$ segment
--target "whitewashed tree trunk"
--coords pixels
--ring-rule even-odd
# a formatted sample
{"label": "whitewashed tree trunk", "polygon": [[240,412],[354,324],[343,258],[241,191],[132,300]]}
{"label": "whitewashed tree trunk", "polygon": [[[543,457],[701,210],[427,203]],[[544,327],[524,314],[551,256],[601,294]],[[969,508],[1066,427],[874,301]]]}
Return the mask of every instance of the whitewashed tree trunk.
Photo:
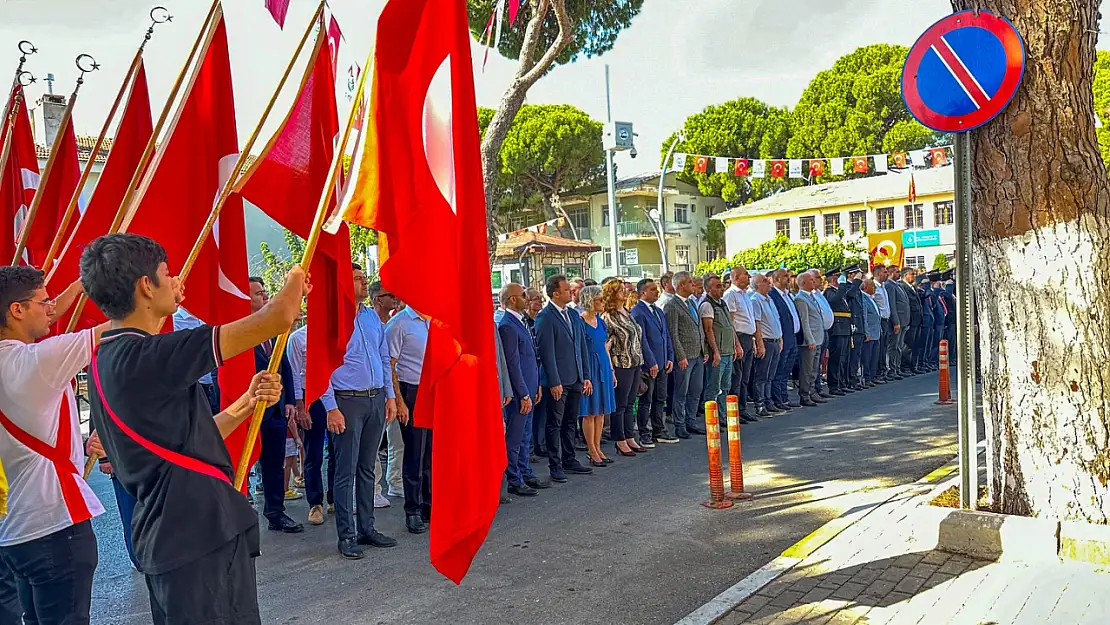
{"label": "whitewashed tree trunk", "polygon": [[1110,186],[1095,138],[1092,85],[1099,2],[1095,0],[952,0],[955,10],[980,7],[1009,18],[1026,39],[1027,61],[1023,86],[1003,116],[973,132],[974,289],[977,302],[992,498],[1004,512],[1106,523],[1110,514],[1107,484],[1110,477]]}

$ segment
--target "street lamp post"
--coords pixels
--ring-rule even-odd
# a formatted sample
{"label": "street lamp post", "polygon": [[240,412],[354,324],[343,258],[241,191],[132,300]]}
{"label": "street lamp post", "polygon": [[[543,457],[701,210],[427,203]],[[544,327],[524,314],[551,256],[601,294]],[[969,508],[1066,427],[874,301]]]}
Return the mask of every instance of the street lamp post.
{"label": "street lamp post", "polygon": [[658,215],[654,218],[658,225],[658,236],[662,258],[663,272],[665,273],[669,272],[669,263],[665,240],[665,215],[664,198],[663,194],[668,167],[672,156],[679,141],[685,139],[681,131],[672,142],[664,159],[662,164],[658,190],[657,205]]}

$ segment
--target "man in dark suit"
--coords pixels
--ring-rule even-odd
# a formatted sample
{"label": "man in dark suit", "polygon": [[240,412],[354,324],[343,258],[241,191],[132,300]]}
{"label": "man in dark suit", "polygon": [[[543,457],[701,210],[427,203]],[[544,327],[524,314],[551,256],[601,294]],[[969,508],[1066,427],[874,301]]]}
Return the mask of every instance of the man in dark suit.
{"label": "man in dark suit", "polygon": [[[286,488],[284,467],[286,455],[286,441],[290,426],[295,428],[296,404],[292,369],[287,358],[283,354],[279,370],[283,383],[283,399],[266,409],[260,429],[261,451],[259,458],[264,496],[263,516],[269,521],[269,530],[290,533],[303,532],[303,525],[295,521],[286,514],[284,505]],[[249,281],[252,313],[260,311],[269,299],[262,278],[250,276]],[[267,369],[274,346],[274,338],[254,347],[254,352],[257,373]]]}
{"label": "man in dark suit", "polygon": [[556,275],[546,280],[545,291],[550,301],[535,318],[536,339],[539,349],[540,365],[541,403],[546,417],[545,432],[552,481],[563,483],[567,481],[564,473],[581,474],[592,474],[592,469],[581,464],[575,457],[575,436],[581,396],[592,394],[593,389],[588,374],[585,329],[581,316],[567,309],[572,297],[566,276]]}
{"label": "man in dark suit", "polygon": [[774,271],[771,276],[773,284],[769,294],[778,313],[782,330],[783,347],[772,383],[772,401],[776,409],[782,412],[789,412],[792,408],[801,406],[800,402],[791,402],[788,395],[788,380],[798,356],[798,335],[801,330],[800,319],[792,297],[788,289],[792,277],[790,271],[783,268]]}
{"label": "man in dark suit", "polygon": [[854,391],[863,389],[861,374],[864,345],[867,339],[861,288],[862,284],[862,270],[858,265],[844,270],[848,281],[848,287],[845,293],[851,315],[851,335],[846,380],[847,386],[846,390]]}
{"label": "man in dark suit", "polygon": [[674,352],[663,311],[656,304],[659,297],[659,287],[651,278],[645,278],[636,283],[640,301],[632,308],[631,317],[640,326],[644,339],[644,369],[649,375],[647,392],[641,396],[638,409],[638,424],[641,446],[654,447],[656,443],[677,443],[680,439],[667,433],[664,420],[664,409],[667,397],[668,378],[673,368]]}
{"label": "man in dark suit", "polygon": [[505,359],[508,379],[511,387],[512,399],[505,409],[507,462],[506,475],[509,493],[520,496],[535,496],[538,491],[527,483],[520,469],[521,444],[527,422],[527,416],[538,406],[540,390],[538,365],[532,337],[524,323],[527,305],[524,288],[520,284],[510,283],[500,291],[500,303],[505,312],[498,323],[497,328]]}
{"label": "man in dark suit", "polygon": [[913,375],[917,373],[914,369],[913,363],[914,359],[914,350],[923,321],[921,301],[916,288],[914,285],[917,273],[912,267],[904,267],[901,272],[901,280],[899,284],[907,295],[910,311],[908,328],[904,330],[905,336],[902,358],[903,375]]}
{"label": "man in dark suit", "polygon": [[835,396],[842,396],[846,394],[847,381],[846,379],[851,333],[852,316],[846,296],[849,286],[848,281],[840,282],[841,268],[836,268],[825,273],[829,284],[825,291],[825,297],[833,312],[834,322],[829,331],[829,355],[827,370],[829,393]]}

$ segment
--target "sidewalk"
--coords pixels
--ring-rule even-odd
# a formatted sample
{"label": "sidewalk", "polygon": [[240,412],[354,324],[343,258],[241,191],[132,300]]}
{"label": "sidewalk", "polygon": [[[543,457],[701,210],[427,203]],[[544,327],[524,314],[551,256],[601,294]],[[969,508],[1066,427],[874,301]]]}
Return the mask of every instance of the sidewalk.
{"label": "sidewalk", "polygon": [[1110,575],[1103,569],[1072,562],[1036,566],[1019,563],[977,560],[936,550],[936,524],[918,523],[916,512],[927,503],[938,481],[946,476],[942,474],[890,492],[890,498],[858,506],[789,549],[782,556],[679,623],[683,625],[766,625],[941,624],[1006,625],[1019,623],[1072,625],[1110,622]]}

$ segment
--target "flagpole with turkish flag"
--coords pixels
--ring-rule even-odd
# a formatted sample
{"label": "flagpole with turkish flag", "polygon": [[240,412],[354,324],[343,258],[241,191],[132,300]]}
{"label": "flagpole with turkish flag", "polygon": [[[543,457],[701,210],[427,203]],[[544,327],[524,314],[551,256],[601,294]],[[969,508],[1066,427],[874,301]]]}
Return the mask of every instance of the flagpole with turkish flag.
{"label": "flagpole with turkish flag", "polygon": [[98,70],[99,66],[90,55],[80,54],[75,62],[79,72],[75,87],[69,98],[52,145],[50,155],[40,178],[38,191],[23,222],[11,265],[18,265],[26,249],[28,265],[42,266],[63,210],[61,206],[77,190],[80,168],[75,133],[72,123],[72,113],[86,74]]}
{"label": "flagpole with turkish flag", "polygon": [[[59,225],[51,243],[42,268],[43,272],[49,276],[64,242],[70,238],[66,236],[69,224],[78,206],[81,193],[91,174],[94,165],[106,138],[109,129],[124,98],[128,93],[133,82],[142,65],[145,48],[152,37],[156,25],[171,20],[172,16],[162,7],[155,7],[149,12],[151,23],[145,34],[143,41],[136,52],[99,133],[74,191],[59,221]],[[147,103],[148,116],[149,118],[149,103]],[[143,138],[144,145],[148,138]]]}
{"label": "flagpole with turkish flag", "polygon": [[[145,176],[156,146],[157,140],[174,106],[179,92],[198,52],[203,44],[206,50],[211,34],[211,27],[218,10],[222,17],[221,0],[213,0],[208,12],[186,59],[168,95],[165,103],[123,194],[108,230],[99,234],[117,233],[128,212],[135,193],[140,182]],[[81,317],[87,302],[87,296],[82,292],[75,303],[66,331],[72,333]]]}
{"label": "flagpole with turkish flag", "polygon": [[[467,286],[490,281],[487,230],[466,0],[389,0],[378,21],[370,118],[353,201],[344,211],[345,220],[378,230],[383,259],[380,271],[383,287],[432,320],[424,358],[415,423],[450,444],[433,445],[432,489],[436,498],[437,522],[431,525],[430,558],[434,567],[457,584],[463,579],[487,534],[498,507],[500,486],[506,461],[501,407],[497,388],[492,301],[486,297],[472,298]],[[441,270],[438,289],[429,289],[411,277],[426,270],[428,249],[434,250]]]}
{"label": "flagpole with turkish flag", "polygon": [[[333,159],[340,130],[335,87],[335,57],[340,37],[334,16],[325,34],[322,16],[315,47],[298,89],[299,96],[283,122],[261,153],[236,183],[235,191],[285,228],[303,239],[311,237],[314,216],[303,209],[319,201]],[[349,233],[344,225],[336,234],[320,233],[319,252],[312,259],[309,273],[313,278],[313,288],[308,297],[309,315],[304,403],[309,405],[326,391],[332,372],[342,365],[353,328],[357,303],[350,277],[352,268]],[[328,207],[329,213],[336,202],[334,192]]]}
{"label": "flagpole with turkish flag", "polygon": [[[17,80],[9,99],[8,114],[4,127],[3,146],[0,150],[0,223],[0,251],[6,259],[14,256],[16,238],[15,225],[16,217],[32,203],[38,184],[39,174],[36,150],[30,121],[25,104],[26,98],[22,84]],[[21,72],[20,76],[25,76],[27,72]]]}

